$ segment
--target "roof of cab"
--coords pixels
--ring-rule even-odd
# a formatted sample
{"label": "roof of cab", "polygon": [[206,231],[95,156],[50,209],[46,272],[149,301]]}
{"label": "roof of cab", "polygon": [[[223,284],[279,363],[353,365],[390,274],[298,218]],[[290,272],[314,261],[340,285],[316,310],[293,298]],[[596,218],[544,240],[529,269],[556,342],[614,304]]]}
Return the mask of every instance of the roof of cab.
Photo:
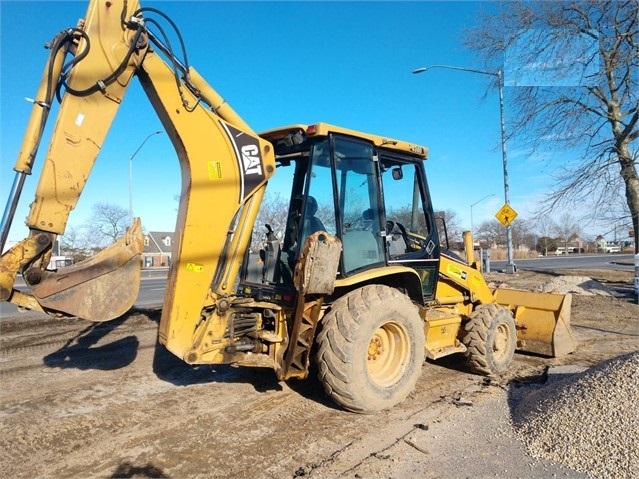
{"label": "roof of cab", "polygon": [[368,140],[378,147],[395,150],[421,158],[426,160],[428,153],[428,148],[416,144],[372,134],[362,132],[337,126],[322,122],[309,125],[302,124],[298,124],[272,129],[259,133],[259,136],[269,141],[274,142],[283,138],[292,133],[301,130],[306,136],[326,136],[330,133],[338,133]]}

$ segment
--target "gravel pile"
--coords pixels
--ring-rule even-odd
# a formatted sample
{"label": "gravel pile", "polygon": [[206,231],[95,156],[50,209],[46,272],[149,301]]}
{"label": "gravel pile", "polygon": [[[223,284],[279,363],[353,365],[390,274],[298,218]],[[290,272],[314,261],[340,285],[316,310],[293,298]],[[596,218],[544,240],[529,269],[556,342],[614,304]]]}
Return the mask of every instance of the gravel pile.
{"label": "gravel pile", "polygon": [[576,276],[558,276],[538,286],[535,291],[540,292],[566,294],[570,293],[590,296],[594,295],[613,296],[618,296],[618,294],[598,281],[592,279],[588,277]]}
{"label": "gravel pile", "polygon": [[597,478],[606,479],[611,478],[618,479],[639,477],[639,351],[614,358],[573,376],[545,387],[525,397],[515,408],[513,421],[518,435],[527,446],[532,456],[547,459]]}

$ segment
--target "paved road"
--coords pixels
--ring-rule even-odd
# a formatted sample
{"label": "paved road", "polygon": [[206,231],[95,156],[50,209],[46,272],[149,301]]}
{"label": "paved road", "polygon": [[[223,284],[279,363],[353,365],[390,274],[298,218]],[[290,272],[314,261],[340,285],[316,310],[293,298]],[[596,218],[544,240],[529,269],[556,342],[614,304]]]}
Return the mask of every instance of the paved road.
{"label": "paved road", "polygon": [[[634,271],[634,254],[582,255],[557,256],[548,256],[539,258],[527,259],[519,259],[515,260],[516,267],[520,269],[535,270],[576,269],[612,269],[630,271]],[[496,271],[505,270],[507,261],[491,261],[491,271]]]}
{"label": "paved road", "polygon": [[166,285],[166,276],[158,277],[145,279],[143,278],[141,283],[139,295],[135,303],[136,306],[140,307],[159,306],[162,304],[164,297],[164,293]]}
{"label": "paved road", "polygon": [[[630,254],[610,254],[606,255],[582,255],[552,256],[530,259],[519,259],[515,262],[518,269],[536,270],[569,269],[614,269],[630,271],[634,271],[634,255]],[[160,268],[153,270],[143,270],[140,291],[135,306],[140,307],[160,307],[163,301],[167,269]],[[11,304],[1,302],[0,307],[0,318],[17,314],[17,309]],[[506,261],[491,261],[491,272],[506,270]],[[29,315],[37,314],[29,311]]]}

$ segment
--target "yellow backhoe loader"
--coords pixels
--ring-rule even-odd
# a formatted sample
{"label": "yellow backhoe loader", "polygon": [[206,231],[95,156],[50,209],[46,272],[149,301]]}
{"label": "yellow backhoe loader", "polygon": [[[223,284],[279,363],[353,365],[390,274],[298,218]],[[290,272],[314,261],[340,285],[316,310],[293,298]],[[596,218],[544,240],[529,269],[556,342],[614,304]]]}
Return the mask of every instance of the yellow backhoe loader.
{"label": "yellow backhoe loader", "polygon": [[[53,101],[61,100],[28,220],[29,236],[2,255],[0,262],[0,300],[57,317],[77,317],[104,322],[128,312],[138,294],[144,234],[137,218],[121,240],[86,261],[52,271],[47,268],[56,236],[62,235],[132,79],[136,76],[174,146],[181,168],[182,182],[173,248],[159,330],[159,342],[188,364],[231,364],[272,367],[279,379],[305,378],[314,360],[328,395],[347,410],[370,414],[401,402],[415,388],[425,357],[434,360],[450,354],[465,353],[473,370],[485,374],[502,374],[512,362],[515,349],[554,356],[570,353],[575,348],[570,329],[570,296],[489,288],[472,254],[472,240],[467,238],[467,258],[459,258],[440,245],[424,167],[426,147],[327,124],[293,125],[256,134],[219,94],[152,29],[167,17],[155,9],[141,8],[136,0],[91,0],[84,21],[59,33],[50,44],[50,54],[15,167],[15,178],[2,221],[1,239],[4,246],[26,176],[30,175]],[[270,178],[281,175],[288,204],[281,232],[256,221]],[[30,291],[15,288],[16,275],[22,275]]]}

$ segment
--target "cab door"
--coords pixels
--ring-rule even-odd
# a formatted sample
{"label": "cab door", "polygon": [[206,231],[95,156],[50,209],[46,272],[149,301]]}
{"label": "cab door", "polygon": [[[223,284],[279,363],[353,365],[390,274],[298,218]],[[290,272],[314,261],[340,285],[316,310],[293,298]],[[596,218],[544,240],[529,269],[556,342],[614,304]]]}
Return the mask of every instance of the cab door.
{"label": "cab door", "polygon": [[439,265],[439,241],[422,161],[389,154],[381,154],[379,159],[385,218],[385,253],[388,264],[402,264],[415,270],[420,276],[422,283],[422,291],[426,300],[434,299]]}
{"label": "cab door", "polygon": [[331,148],[334,168],[335,194],[338,230],[338,235],[343,244],[342,269],[343,275],[348,276],[368,268],[383,266],[386,260],[384,251],[383,232],[380,212],[381,196],[375,149],[371,143],[351,137],[331,135]]}

